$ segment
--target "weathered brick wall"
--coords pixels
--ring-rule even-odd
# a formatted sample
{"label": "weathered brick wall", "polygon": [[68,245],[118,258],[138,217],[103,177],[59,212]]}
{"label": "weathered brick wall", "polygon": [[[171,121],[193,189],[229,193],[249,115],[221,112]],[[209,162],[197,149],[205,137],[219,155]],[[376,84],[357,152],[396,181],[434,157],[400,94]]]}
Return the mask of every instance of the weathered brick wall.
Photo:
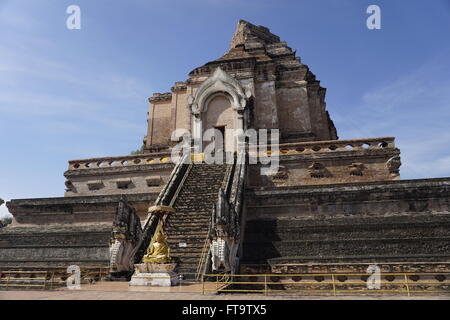
{"label": "weathered brick wall", "polygon": [[[269,176],[265,175],[261,175],[261,165],[249,165],[248,185],[254,187],[302,186],[307,185],[322,185],[340,183],[365,182],[375,181],[396,180],[400,179],[400,174],[392,172],[387,164],[390,158],[400,155],[400,151],[394,147],[387,148],[356,148],[348,150],[325,151],[309,152],[308,151],[298,152],[287,150],[288,152],[284,154],[280,152],[279,161],[280,168],[277,174]],[[355,174],[353,166],[361,167],[359,174]],[[314,164],[319,166],[318,171],[312,168]]]}
{"label": "weathered brick wall", "polygon": [[[23,199],[14,199],[7,203],[8,208],[14,217],[14,224],[29,225],[42,225],[58,223],[58,224],[91,223],[107,222],[112,224],[113,219],[115,215],[118,203],[121,195],[104,195],[100,196],[67,197],[51,198]],[[156,200],[158,193],[142,193],[140,194],[132,194],[126,195],[127,199],[135,208],[141,219],[146,219],[148,206]]]}
{"label": "weathered brick wall", "polygon": [[107,223],[99,223],[95,224],[75,224],[62,226],[53,224],[49,225],[35,226],[13,226],[6,228],[0,232],[0,267],[13,267],[22,266],[31,267],[35,266],[54,267],[67,267],[74,264],[81,266],[107,266],[109,263],[109,242],[111,230],[111,224]]}
{"label": "weathered brick wall", "polygon": [[[14,217],[12,225],[0,229],[0,266],[11,267],[66,267],[72,264],[83,266],[107,266],[109,262],[109,246],[113,219],[115,215],[120,195],[110,195],[108,196],[73,197],[11,200],[7,205]],[[154,202],[158,193],[139,194],[127,195],[128,202],[134,206],[142,222],[146,219],[149,204]]]}
{"label": "weathered brick wall", "polygon": [[272,259],[278,263],[302,262],[300,263],[349,262],[423,261],[427,262],[448,261],[450,257],[450,178],[434,179],[393,181],[322,186],[288,187],[246,190],[247,216],[244,246],[244,264],[266,263]]}
{"label": "weathered brick wall", "polygon": [[148,128],[146,139],[146,146],[157,145],[169,145],[172,131],[173,130],[172,105],[172,97],[170,93],[159,95],[161,94],[155,94],[150,100],[150,106]]}
{"label": "weathered brick wall", "polygon": [[[137,165],[132,164],[126,165],[118,165],[110,167],[97,167],[78,169],[70,168],[65,173],[65,177],[71,184],[70,188],[66,188],[65,196],[70,197],[123,194],[152,193],[159,193],[162,189],[168,180],[171,172],[173,170],[174,164],[170,162],[169,154],[162,158],[168,162],[151,164],[145,163]],[[79,163],[86,163],[86,160]],[[92,159],[93,164],[96,159]]]}

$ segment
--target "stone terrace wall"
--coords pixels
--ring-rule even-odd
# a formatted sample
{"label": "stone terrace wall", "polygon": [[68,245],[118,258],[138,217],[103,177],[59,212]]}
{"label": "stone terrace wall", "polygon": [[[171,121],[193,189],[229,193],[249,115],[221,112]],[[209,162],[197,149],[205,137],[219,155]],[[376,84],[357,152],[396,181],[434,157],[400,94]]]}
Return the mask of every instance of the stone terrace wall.
{"label": "stone terrace wall", "polygon": [[70,160],[68,169],[63,175],[67,178],[65,197],[74,197],[96,195],[131,194],[150,192],[149,193],[159,192],[163,187],[167,181],[174,166],[170,159],[170,153],[155,153],[151,154],[143,154],[113,157],[96,158],[75,160]]}
{"label": "stone terrace wall", "polygon": [[56,224],[23,227],[11,226],[0,231],[0,268],[17,267],[61,267],[65,268],[73,264],[81,266],[108,266],[109,262],[109,242],[111,230],[111,223],[98,223],[96,224],[79,224],[65,225],[61,226]]}
{"label": "stone terrace wall", "polygon": [[[7,207],[14,217],[14,221],[13,225],[20,225],[37,224],[41,225],[55,223],[62,224],[107,222],[112,225],[113,220],[120,197],[120,195],[110,195],[106,196],[63,197],[55,198],[19,199],[14,199],[7,203]],[[150,204],[156,200],[158,193],[145,193],[141,194],[133,194],[127,195],[127,199],[135,208],[141,219],[145,219],[147,215],[147,210]]]}
{"label": "stone terrace wall", "polygon": [[[44,268],[55,267],[66,267],[72,264],[83,266],[107,266],[109,262],[109,245],[113,220],[120,197],[120,195],[111,195],[107,196],[71,197],[12,200],[6,204],[14,217],[13,223],[5,228],[0,229],[0,267],[40,267]],[[134,206],[143,222],[147,214],[148,206],[156,200],[158,193],[147,193],[143,194],[126,195],[128,202]]]}
{"label": "stone terrace wall", "polygon": [[250,189],[246,192],[247,217],[242,265],[256,264],[323,263],[402,262],[406,261],[423,262],[450,261],[450,178],[411,180],[345,184],[336,185]]}
{"label": "stone terrace wall", "polygon": [[[313,185],[391,180],[398,180],[400,176],[399,170],[400,164],[400,151],[395,146],[394,137],[383,137],[381,138],[374,138],[347,140],[336,140],[282,144],[278,146],[280,152],[271,151],[270,157],[279,155],[280,163],[279,173],[271,176],[260,175],[261,165],[250,165],[248,184],[253,187],[268,187]],[[256,156],[255,152],[250,152],[250,156]],[[258,155],[263,154],[259,151]]]}

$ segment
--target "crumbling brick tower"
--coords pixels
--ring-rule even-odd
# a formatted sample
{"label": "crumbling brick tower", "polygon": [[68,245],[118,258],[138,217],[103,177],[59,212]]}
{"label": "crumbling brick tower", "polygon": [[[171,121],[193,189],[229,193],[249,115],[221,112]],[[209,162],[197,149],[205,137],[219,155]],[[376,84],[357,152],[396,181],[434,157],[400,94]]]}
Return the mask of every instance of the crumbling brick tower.
{"label": "crumbling brick tower", "polygon": [[[375,263],[390,271],[448,271],[450,255],[450,179],[399,180],[400,154],[392,137],[339,140],[325,103],[325,90],[315,76],[290,47],[268,29],[240,20],[228,51],[221,57],[191,71],[186,81],[176,82],[168,93],[155,93],[149,98],[148,127],[142,154],[88,159],[71,160],[67,171],[65,196],[60,198],[16,199],[10,201],[7,206],[16,219],[12,225],[0,230],[0,265],[6,267],[21,265],[45,268],[70,265],[110,265],[111,229],[121,195],[126,195],[126,201],[134,210],[142,222],[143,237],[136,246],[140,247],[133,259],[137,259],[151,236],[155,219],[146,212],[150,204],[156,203],[174,207],[177,212],[170,221],[169,238],[174,254],[181,261],[178,272],[194,278],[212,268],[208,261],[212,254],[205,245],[216,240],[209,227],[225,228],[235,243],[235,272],[365,272],[367,265]],[[279,129],[280,139],[272,156],[280,156],[279,172],[261,176],[261,163],[241,166],[237,164],[209,167],[197,163],[191,167],[175,166],[170,157],[170,150],[178,142],[170,140],[174,129],[187,129],[195,139],[202,139],[205,131],[211,127],[225,133],[225,152],[237,151],[235,137],[226,133],[226,129]],[[237,211],[228,218],[220,214],[227,204]],[[206,248],[208,260],[202,259]]]}

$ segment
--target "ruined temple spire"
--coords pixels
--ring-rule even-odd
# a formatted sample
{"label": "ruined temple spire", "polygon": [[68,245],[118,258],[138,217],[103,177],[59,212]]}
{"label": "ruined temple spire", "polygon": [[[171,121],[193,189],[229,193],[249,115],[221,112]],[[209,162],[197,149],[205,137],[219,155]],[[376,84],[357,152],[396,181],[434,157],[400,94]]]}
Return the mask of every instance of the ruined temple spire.
{"label": "ruined temple spire", "polygon": [[230,45],[230,50],[234,49],[234,48],[250,46],[253,44],[258,44],[263,45],[267,44],[280,42],[280,38],[277,36],[271,33],[269,29],[263,26],[257,26],[250,23],[244,20],[239,20],[237,24],[235,32],[231,40]]}

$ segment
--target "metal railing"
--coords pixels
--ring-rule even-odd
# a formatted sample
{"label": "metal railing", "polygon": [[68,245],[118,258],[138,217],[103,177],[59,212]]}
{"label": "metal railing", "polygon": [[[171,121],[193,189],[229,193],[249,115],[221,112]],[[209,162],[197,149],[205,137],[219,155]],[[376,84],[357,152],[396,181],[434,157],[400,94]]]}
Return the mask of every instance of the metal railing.
{"label": "metal railing", "polygon": [[199,281],[204,271],[209,253],[210,245],[209,233],[211,228],[211,223],[208,231],[208,235],[205,239],[200,258],[198,266],[196,272],[196,280]]}
{"label": "metal railing", "polygon": [[384,295],[404,295],[408,296],[417,295],[438,294],[450,296],[450,273],[382,273],[378,288],[370,289],[367,283],[370,274],[356,273],[345,274],[341,273],[331,274],[237,274],[233,275],[213,274],[206,274],[202,279],[202,293],[249,293],[269,295],[278,294],[311,295],[369,295],[373,294]]}

